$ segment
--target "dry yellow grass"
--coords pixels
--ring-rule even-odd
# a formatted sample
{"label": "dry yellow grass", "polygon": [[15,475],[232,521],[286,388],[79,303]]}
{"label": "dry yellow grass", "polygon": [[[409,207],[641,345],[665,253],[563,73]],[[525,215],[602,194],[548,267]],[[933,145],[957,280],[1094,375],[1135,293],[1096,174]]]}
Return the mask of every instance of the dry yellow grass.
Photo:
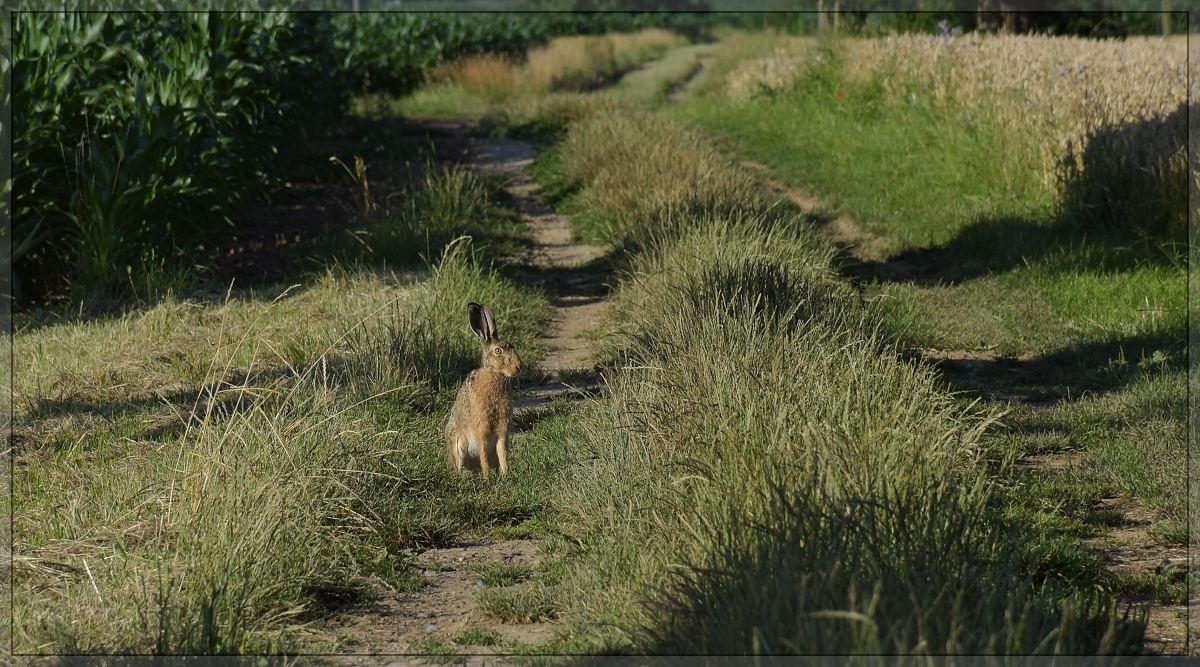
{"label": "dry yellow grass", "polygon": [[847,78],[864,82],[878,76],[889,94],[912,95],[913,88],[929,90],[937,101],[973,111],[988,111],[1013,130],[1032,133],[1041,140],[1046,158],[1076,154],[1089,135],[1102,128],[1157,121],[1180,125],[1162,129],[1182,133],[1183,118],[1172,121],[1172,116],[1186,101],[1186,39],[1133,38],[1122,41],[1040,36],[984,36],[979,34],[945,39],[914,35],[850,42],[845,57]]}
{"label": "dry yellow grass", "polygon": [[520,66],[513,58],[500,54],[476,54],[439,65],[430,72],[430,80],[435,83],[455,83],[476,93],[490,97],[510,94],[515,91],[520,83]]}
{"label": "dry yellow grass", "polygon": [[529,50],[523,63],[508,57],[492,54],[474,55],[443,64],[431,72],[431,82],[455,84],[493,99],[514,96],[523,93],[543,93],[556,90],[585,90],[601,84],[629,68],[659,55],[667,49],[683,42],[681,37],[665,30],[651,29],[636,33],[593,36],[572,36],[555,38],[545,46]]}

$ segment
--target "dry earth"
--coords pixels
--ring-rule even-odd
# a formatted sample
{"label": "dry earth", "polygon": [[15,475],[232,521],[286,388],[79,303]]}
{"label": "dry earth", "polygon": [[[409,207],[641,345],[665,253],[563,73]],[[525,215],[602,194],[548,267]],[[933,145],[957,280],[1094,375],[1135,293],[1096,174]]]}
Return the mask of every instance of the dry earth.
{"label": "dry earth", "polygon": [[[1166,546],[1151,536],[1148,529],[1158,519],[1135,499],[1123,498],[1107,498],[1100,501],[1099,509],[1119,511],[1126,521],[1112,530],[1106,536],[1084,540],[1088,545],[1105,555],[1112,570],[1120,575],[1152,574],[1174,569],[1187,569],[1188,561],[1186,547]],[[1138,604],[1150,603],[1149,616],[1145,640],[1145,647],[1155,653],[1165,655],[1180,655],[1186,651],[1187,623],[1187,606],[1163,604],[1143,596],[1122,596],[1120,601]]]}
{"label": "dry earth", "polygon": [[[465,163],[484,173],[500,173],[508,179],[512,202],[530,228],[534,244],[522,255],[507,262],[528,276],[528,281],[545,289],[553,307],[551,323],[539,344],[549,352],[539,365],[548,378],[546,384],[521,391],[514,402],[519,422],[521,412],[541,406],[560,395],[583,396],[599,386],[590,357],[592,344],[586,336],[608,315],[607,290],[603,282],[605,274],[596,267],[603,254],[599,247],[572,243],[568,218],[555,213],[539,199],[538,187],[522,175],[537,153],[530,143],[508,139],[471,137],[472,121],[457,120],[423,120],[441,157]],[[488,618],[479,613],[476,596],[484,587],[476,569],[482,564],[499,562],[536,568],[544,559],[533,540],[481,540],[423,552],[414,561],[428,585],[413,593],[393,593],[380,588],[372,603],[346,610],[329,629],[346,641],[345,652],[364,664],[422,664],[426,659],[395,656],[428,653],[440,647],[464,655],[475,655],[466,664],[494,664],[496,659],[482,656],[505,652],[505,644],[539,644],[555,638],[554,623],[505,624]],[[503,643],[492,646],[457,645],[453,640],[468,630],[499,633]]]}

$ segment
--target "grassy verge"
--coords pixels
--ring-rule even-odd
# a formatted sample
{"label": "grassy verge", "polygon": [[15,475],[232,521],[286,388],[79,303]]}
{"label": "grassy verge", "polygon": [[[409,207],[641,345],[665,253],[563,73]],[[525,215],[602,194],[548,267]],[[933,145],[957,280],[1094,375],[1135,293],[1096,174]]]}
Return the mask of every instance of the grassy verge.
{"label": "grassy verge", "polygon": [[[860,63],[816,62],[813,45],[773,37],[741,36],[724,44],[709,85],[669,112],[722,137],[725,150],[768,166],[785,184],[809,190],[878,239],[881,252],[845,262],[842,269],[872,299],[903,347],[928,350],[954,385],[972,396],[1057,402],[1051,409],[1019,410],[1011,416],[1010,444],[1023,454],[1051,451],[1073,454],[1065,468],[1031,473],[1057,482],[1031,481],[1044,497],[1073,493],[1070,515],[1087,516],[1100,498],[1118,495],[1136,498],[1159,514],[1161,535],[1181,533],[1183,472],[1163,463],[1183,457],[1185,287],[1182,248],[1137,229],[1167,229],[1168,223],[1131,215],[1122,225],[1102,227],[1081,222],[1070,187],[1063,196],[1043,169],[1056,158],[1046,153],[1041,135],[1008,132],[997,117],[915,92],[903,105],[895,101],[896,81],[862,76]],[[745,103],[728,94],[740,68],[774,48],[788,48],[799,65],[774,92]]]}
{"label": "grassy verge", "polygon": [[836,275],[831,248],[796,211],[760,195],[751,176],[729,166],[703,138],[646,113],[628,112],[578,119],[542,169],[591,223],[590,233],[624,251],[610,354],[613,366],[605,398],[584,410],[574,459],[560,477],[561,523],[580,543],[556,595],[578,646],[586,650],[727,653],[1128,651],[1136,647],[1142,622],[1117,609],[1110,595],[1095,589],[1096,580],[1063,582],[1035,566],[1052,533],[1018,530],[994,505],[1005,491],[993,482],[985,444],[994,414],[958,404],[928,367],[906,361],[885,333],[881,310],[860,305],[853,290]]}
{"label": "grassy verge", "polygon": [[[497,485],[453,474],[446,464],[440,433],[457,385],[477,360],[478,347],[465,326],[463,304],[471,300],[489,303],[504,331],[530,363],[539,357],[531,342],[549,314],[545,298],[487,271],[468,241],[434,248],[429,265],[388,252],[375,240],[374,255],[351,269],[334,268],[297,286],[240,291],[217,300],[175,298],[117,317],[56,325],[34,314],[15,340],[14,594],[16,651],[31,653],[141,652],[186,654],[252,653],[336,648],[328,637],[312,637],[310,627],[325,607],[362,597],[374,585],[410,591],[424,582],[407,564],[416,550],[449,543],[465,534],[521,524],[542,510],[541,483],[563,453],[535,445],[513,449],[512,466],[525,473]],[[412,208],[382,209],[370,230],[437,240],[471,229],[440,224],[449,220],[490,230],[509,224],[488,202],[488,186],[460,171],[431,171],[407,196]]]}

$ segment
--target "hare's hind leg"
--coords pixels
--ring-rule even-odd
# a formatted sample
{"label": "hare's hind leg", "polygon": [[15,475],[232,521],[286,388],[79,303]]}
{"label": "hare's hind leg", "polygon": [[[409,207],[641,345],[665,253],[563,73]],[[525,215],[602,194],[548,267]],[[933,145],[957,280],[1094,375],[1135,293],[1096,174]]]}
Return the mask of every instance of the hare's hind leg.
{"label": "hare's hind leg", "polygon": [[461,473],[463,465],[463,456],[462,437],[457,433],[451,433],[446,435],[446,442],[450,464],[456,471]]}

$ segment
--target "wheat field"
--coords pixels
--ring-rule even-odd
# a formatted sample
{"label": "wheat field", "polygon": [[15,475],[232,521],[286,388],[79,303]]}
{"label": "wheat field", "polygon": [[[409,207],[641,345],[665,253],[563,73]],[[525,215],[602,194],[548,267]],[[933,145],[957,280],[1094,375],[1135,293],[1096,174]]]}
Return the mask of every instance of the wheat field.
{"label": "wheat field", "polygon": [[[735,100],[750,104],[755,98],[791,92],[821,68],[835,67],[844,86],[874,86],[886,104],[930,104],[933,109],[998,124],[1014,135],[1031,138],[1029,159],[1049,186],[1058,190],[1066,208],[1101,210],[1110,218],[1134,215],[1149,203],[1154,216],[1167,219],[1171,233],[1179,237],[1186,226],[1186,198],[1187,38],[1138,37],[1121,40],[1098,40],[1040,35],[993,36],[944,30],[942,35],[901,35],[878,39],[843,39],[822,50],[813,39],[789,39],[769,57],[747,60],[726,75],[726,93]],[[1131,211],[1128,200],[1138,200]]]}

